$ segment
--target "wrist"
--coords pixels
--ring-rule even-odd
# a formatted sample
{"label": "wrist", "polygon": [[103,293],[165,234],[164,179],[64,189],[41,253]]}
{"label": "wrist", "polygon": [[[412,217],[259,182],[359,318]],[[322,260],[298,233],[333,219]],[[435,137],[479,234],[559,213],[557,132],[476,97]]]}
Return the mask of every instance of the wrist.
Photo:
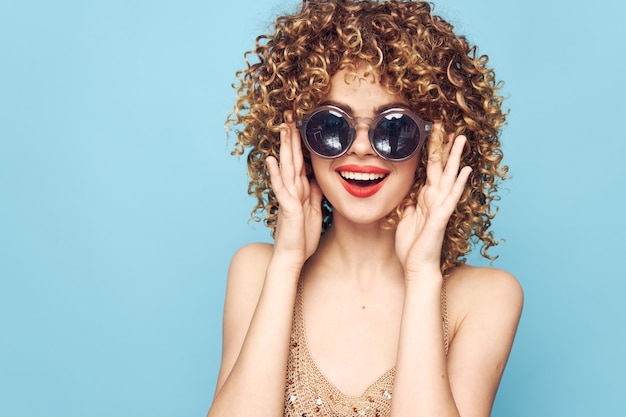
{"label": "wrist", "polygon": [[279,253],[275,252],[272,256],[268,264],[267,271],[270,272],[278,272],[282,275],[292,275],[299,277],[304,264],[303,256],[297,256],[290,254]]}
{"label": "wrist", "polygon": [[438,263],[430,263],[426,264],[414,265],[405,271],[405,280],[408,285],[416,284],[429,283],[439,286],[443,283],[443,276],[440,267]]}

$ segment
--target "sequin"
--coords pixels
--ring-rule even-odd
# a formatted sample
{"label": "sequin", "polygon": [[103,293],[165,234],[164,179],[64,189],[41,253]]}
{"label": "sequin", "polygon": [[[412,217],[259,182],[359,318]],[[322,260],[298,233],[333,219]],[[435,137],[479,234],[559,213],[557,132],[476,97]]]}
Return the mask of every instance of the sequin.
{"label": "sequin", "polygon": [[376,380],[359,396],[347,396],[340,391],[320,372],[308,350],[302,314],[302,308],[301,289],[299,284],[294,311],[294,319],[292,324],[293,334],[289,344],[290,349],[287,370],[284,415],[290,417],[380,417],[389,416],[390,400],[395,372],[395,366]]}

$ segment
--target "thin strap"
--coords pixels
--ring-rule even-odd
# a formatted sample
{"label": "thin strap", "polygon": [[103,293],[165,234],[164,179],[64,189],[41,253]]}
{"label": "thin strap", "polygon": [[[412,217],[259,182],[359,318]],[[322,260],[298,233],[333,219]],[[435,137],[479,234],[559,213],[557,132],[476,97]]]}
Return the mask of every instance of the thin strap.
{"label": "thin strap", "polygon": [[442,283],[441,298],[441,310],[443,326],[443,332],[444,346],[446,355],[448,354],[449,344],[449,321],[447,299],[447,280],[445,276]]}

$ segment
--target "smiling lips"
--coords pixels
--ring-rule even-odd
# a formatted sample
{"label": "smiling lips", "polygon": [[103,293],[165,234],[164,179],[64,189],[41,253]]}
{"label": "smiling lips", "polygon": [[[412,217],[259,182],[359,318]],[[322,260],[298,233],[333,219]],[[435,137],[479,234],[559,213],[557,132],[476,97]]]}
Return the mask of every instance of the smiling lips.
{"label": "smiling lips", "polygon": [[371,196],[378,192],[384,183],[390,171],[378,167],[372,166],[344,165],[336,169],[342,184],[346,191],[355,197],[366,198]]}

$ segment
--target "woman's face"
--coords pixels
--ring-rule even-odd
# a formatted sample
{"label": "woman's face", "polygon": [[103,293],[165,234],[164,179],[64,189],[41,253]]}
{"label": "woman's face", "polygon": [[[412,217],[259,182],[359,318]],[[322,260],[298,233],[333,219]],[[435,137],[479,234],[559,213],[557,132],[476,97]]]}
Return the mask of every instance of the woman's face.
{"label": "woman's face", "polygon": [[[356,125],[356,137],[349,150],[339,158],[325,159],[312,154],[311,160],[316,179],[323,193],[333,207],[333,215],[336,221],[338,216],[343,217],[352,222],[360,224],[377,223],[397,207],[409,191],[413,183],[419,157],[419,153],[404,162],[390,162],[380,157],[371,146],[368,135],[369,126],[363,123]],[[324,103],[338,106],[353,117],[372,118],[388,108],[408,105],[401,96],[390,94],[377,80],[373,82],[371,78],[355,77],[343,69],[332,76],[329,94]]]}

